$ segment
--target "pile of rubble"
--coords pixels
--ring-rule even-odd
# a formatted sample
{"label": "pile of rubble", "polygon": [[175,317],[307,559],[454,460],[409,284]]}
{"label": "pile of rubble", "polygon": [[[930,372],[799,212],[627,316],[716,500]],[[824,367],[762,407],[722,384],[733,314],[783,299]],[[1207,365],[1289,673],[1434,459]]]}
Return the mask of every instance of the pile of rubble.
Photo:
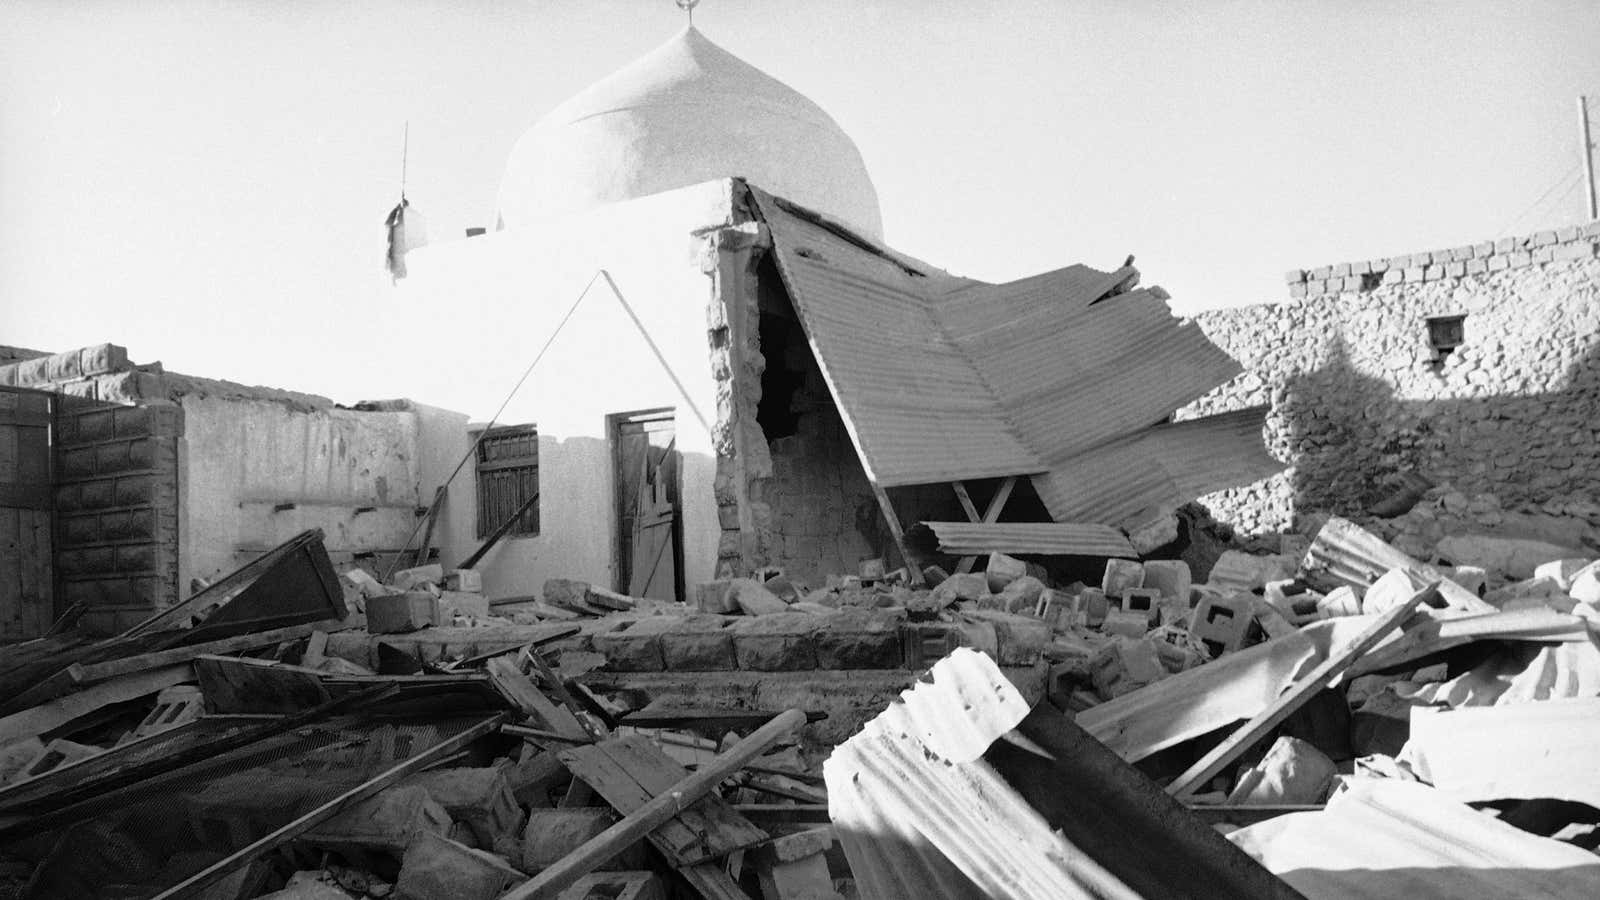
{"label": "pile of rubble", "polygon": [[[1350,520],[1324,516],[1315,535],[1286,536],[1270,554],[1231,549],[1194,568],[1185,559],[1106,559],[1097,583],[1057,582],[1041,564],[998,552],[955,569],[890,570],[878,559],[813,589],[774,571],[697,586],[693,604],[630,597],[576,580],[550,579],[539,595],[487,599],[473,569],[333,570],[317,532],[308,532],[118,636],[98,639],[69,630],[8,649],[0,681],[0,897],[379,898],[765,898],[995,896],[1280,896],[1410,892],[1403,871],[1449,869],[1455,895],[1600,885],[1600,791],[1581,775],[1600,717],[1600,563],[1581,555],[1475,567],[1440,539],[1419,559]],[[1405,827],[1448,839],[1374,852],[1341,835]],[[1139,847],[1162,841],[1161,864]]]}

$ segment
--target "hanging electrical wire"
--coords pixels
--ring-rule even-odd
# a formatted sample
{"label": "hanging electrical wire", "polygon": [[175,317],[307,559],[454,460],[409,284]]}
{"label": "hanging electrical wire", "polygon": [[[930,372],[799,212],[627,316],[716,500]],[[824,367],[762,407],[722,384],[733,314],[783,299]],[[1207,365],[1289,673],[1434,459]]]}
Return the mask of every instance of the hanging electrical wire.
{"label": "hanging electrical wire", "polygon": [[1580,175],[1582,168],[1581,162],[1575,164],[1555,183],[1548,188],[1526,208],[1506,223],[1497,233],[1496,237],[1503,237],[1509,234],[1513,226],[1524,219],[1530,213],[1545,204],[1559,188],[1559,197],[1565,197],[1582,179],[1575,177]]}

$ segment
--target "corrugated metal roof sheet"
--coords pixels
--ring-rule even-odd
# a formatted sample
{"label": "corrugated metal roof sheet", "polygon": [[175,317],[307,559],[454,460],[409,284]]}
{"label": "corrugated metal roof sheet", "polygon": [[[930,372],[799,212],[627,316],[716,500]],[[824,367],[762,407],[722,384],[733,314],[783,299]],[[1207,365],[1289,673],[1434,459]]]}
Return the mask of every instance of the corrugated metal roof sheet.
{"label": "corrugated metal roof sheet", "polygon": [[958,556],[977,555],[994,552],[1053,555],[1071,555],[1137,558],[1138,554],[1121,531],[1106,525],[1062,523],[1008,523],[924,522],[938,537],[940,551]]}
{"label": "corrugated metal roof sheet", "polygon": [[1448,709],[1412,707],[1408,740],[1401,755],[1421,779],[1462,802],[1514,799],[1554,798],[1583,803],[1600,808],[1600,780],[1587,775],[1592,768],[1595,748],[1600,745],[1600,697],[1532,702],[1485,708]]}
{"label": "corrugated metal roof sheet", "polygon": [[991,743],[1017,725],[1030,711],[1027,703],[987,656],[962,648],[932,667],[931,681],[918,683],[831,755],[824,765],[831,816],[864,899],[881,900],[1003,897],[1018,900],[1101,897],[1137,900],[1136,894],[1064,840],[981,759]]}
{"label": "corrugated metal roof sheet", "polygon": [[1052,461],[1048,474],[1032,476],[1033,485],[1052,516],[1059,519],[1117,521],[1150,507],[1192,498],[1227,487],[1248,483],[1275,473],[1283,466],[1265,451],[1260,432],[1267,409],[1260,407],[1146,428],[1071,457]]}
{"label": "corrugated metal roof sheet", "polygon": [[1115,522],[1151,505],[1180,503],[1209,491],[1258,479],[1282,467],[1261,448],[1261,413],[1251,411],[1176,424],[1156,425],[1177,409],[1239,373],[1240,367],[1193,325],[1172,316],[1159,289],[1115,292],[1138,275],[1130,266],[1106,273],[1080,264],[997,286],[912,267],[906,260],[793,213],[788,204],[751,189],[773,236],[776,261],[827,383],[870,477],[885,487],[1000,476],[1051,473],[1037,480],[1040,494],[1057,520]]}
{"label": "corrugated metal roof sheet", "polygon": [[1600,896],[1600,858],[1580,847],[1525,832],[1456,801],[1424,785],[1401,780],[1359,779],[1345,792],[1332,798],[1324,811],[1284,815],[1231,833],[1228,838],[1309,898],[1354,898],[1436,900],[1473,897],[1572,898]]}
{"label": "corrugated metal roof sheet", "polygon": [[1329,518],[1314,538],[1307,552],[1304,565],[1307,570],[1321,572],[1343,583],[1363,590],[1392,569],[1399,568],[1410,569],[1424,582],[1440,581],[1440,594],[1451,606],[1475,612],[1495,612],[1495,608],[1447,578],[1435,568],[1400,551],[1351,521],[1336,516]]}
{"label": "corrugated metal roof sheet", "polygon": [[821,370],[870,477],[885,487],[1044,471],[1044,461],[1016,438],[1000,405],[969,362],[947,338],[929,312],[919,279],[900,265],[866,251],[818,225],[790,214],[771,202],[761,207],[775,238],[777,263]]}

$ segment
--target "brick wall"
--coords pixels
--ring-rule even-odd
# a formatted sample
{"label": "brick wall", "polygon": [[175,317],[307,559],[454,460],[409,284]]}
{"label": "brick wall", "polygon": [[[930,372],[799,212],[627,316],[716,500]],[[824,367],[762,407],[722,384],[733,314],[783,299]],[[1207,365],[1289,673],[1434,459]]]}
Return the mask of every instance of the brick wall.
{"label": "brick wall", "polygon": [[[1290,301],[1202,313],[1196,318],[1210,338],[1242,362],[1247,372],[1180,412],[1185,418],[1271,402],[1266,438],[1269,449],[1291,466],[1277,477],[1201,498],[1217,517],[1250,534],[1292,528],[1296,515],[1320,509],[1355,516],[1389,494],[1400,473],[1415,473],[1468,494],[1493,494],[1512,508],[1588,503],[1600,496],[1600,228],[1600,222],[1446,250],[1290,272]],[[1464,315],[1465,342],[1440,360],[1428,337],[1428,318]]]}
{"label": "brick wall", "polygon": [[56,567],[63,604],[87,603],[86,626],[105,631],[120,629],[147,616],[151,610],[176,602],[178,595],[178,439],[182,432],[182,410],[172,406],[113,406],[80,398],[64,397],[57,416],[56,475],[57,542]]}

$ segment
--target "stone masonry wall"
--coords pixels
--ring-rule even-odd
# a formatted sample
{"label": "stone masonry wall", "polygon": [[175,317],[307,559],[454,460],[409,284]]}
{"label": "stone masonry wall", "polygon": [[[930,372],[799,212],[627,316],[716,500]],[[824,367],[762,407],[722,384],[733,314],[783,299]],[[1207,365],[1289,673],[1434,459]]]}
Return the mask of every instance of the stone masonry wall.
{"label": "stone masonry wall", "polygon": [[[1209,337],[1241,362],[1247,371],[1179,413],[1183,419],[1268,402],[1274,407],[1266,428],[1267,447],[1290,468],[1271,479],[1201,498],[1217,518],[1250,535],[1290,529],[1299,514],[1320,510],[1355,515],[1392,493],[1401,473],[1414,473],[1465,492],[1497,494],[1508,506],[1600,499],[1600,222],[1453,249],[1291,272],[1288,302],[1205,312],[1196,318]],[[1430,343],[1427,319],[1464,314],[1464,342],[1440,362]]]}

